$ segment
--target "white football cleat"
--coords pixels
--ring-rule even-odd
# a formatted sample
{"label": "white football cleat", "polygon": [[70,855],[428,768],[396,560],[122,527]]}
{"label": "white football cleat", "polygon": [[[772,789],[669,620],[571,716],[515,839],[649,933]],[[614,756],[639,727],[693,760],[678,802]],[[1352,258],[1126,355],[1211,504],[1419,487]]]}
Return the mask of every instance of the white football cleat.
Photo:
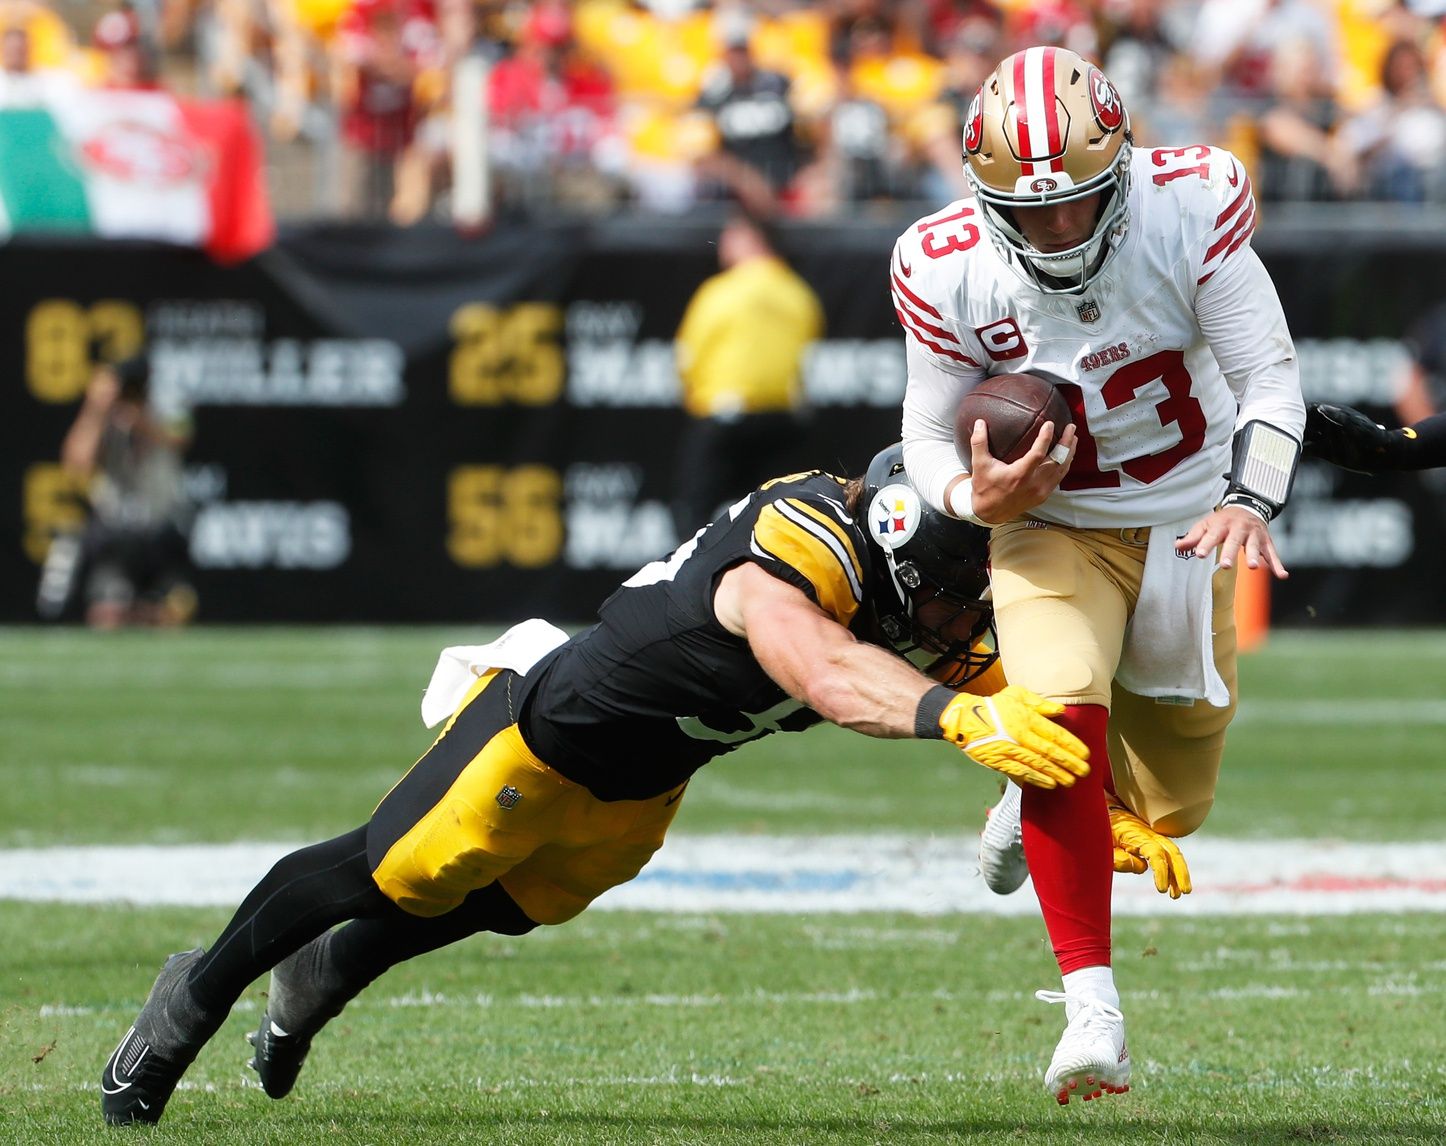
{"label": "white football cleat", "polygon": [[1035,998],[1047,1003],[1065,1003],[1072,1013],[1045,1075],[1045,1088],[1063,1106],[1074,1095],[1086,1101],[1103,1095],[1125,1093],[1129,1088],[1131,1062],[1125,1038],[1124,1016],[1118,1008],[1096,999],[1067,995],[1062,992],[1038,990]]}
{"label": "white football cleat", "polygon": [[1020,814],[1021,790],[1017,784],[1007,780],[1000,802],[989,811],[981,837],[979,857],[980,871],[986,886],[995,894],[1006,895],[1017,890],[1029,874],[1022,842]]}

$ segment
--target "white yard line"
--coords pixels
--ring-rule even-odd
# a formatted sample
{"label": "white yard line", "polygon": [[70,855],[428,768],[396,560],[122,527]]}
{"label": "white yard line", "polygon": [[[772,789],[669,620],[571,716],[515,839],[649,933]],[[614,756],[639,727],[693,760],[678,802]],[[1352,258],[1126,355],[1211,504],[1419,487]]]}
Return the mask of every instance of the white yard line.
{"label": "white yard line", "polygon": [[1364,723],[1374,722],[1413,727],[1446,725],[1446,699],[1370,698],[1357,703],[1353,701],[1314,698],[1283,701],[1262,701],[1242,700],[1234,723],[1269,724],[1297,726],[1360,726]]}
{"label": "white yard line", "polygon": [[[604,895],[594,908],[677,912],[751,912],[772,913],[898,911],[921,915],[972,913],[1031,915],[1038,909],[1028,887],[1007,898],[992,895],[980,881],[973,837],[680,835],[672,839],[636,880]],[[1147,876],[1116,876],[1114,903],[1119,915],[1336,914],[1360,912],[1446,911],[1446,843],[1339,843],[1295,840],[1239,841],[1206,838],[1184,842],[1196,890],[1176,903],[1157,894]],[[0,899],[89,903],[124,902],[149,905],[235,905],[278,857],[297,846],[280,843],[0,849]]]}

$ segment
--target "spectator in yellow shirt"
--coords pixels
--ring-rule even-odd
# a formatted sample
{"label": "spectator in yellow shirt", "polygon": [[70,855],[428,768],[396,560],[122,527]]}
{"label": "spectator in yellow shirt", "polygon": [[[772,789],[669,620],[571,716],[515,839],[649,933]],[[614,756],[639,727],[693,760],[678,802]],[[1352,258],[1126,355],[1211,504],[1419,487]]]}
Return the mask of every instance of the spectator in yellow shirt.
{"label": "spectator in yellow shirt", "polygon": [[801,376],[805,350],[824,330],[823,308],[812,289],[780,256],[766,224],[739,211],[729,217],[718,238],[718,254],[722,272],[704,281],[690,301],[676,336],[676,355],[688,425],[681,440],[675,491],[675,519],[680,536],[688,536],[713,517],[720,504],[739,490],[797,466],[804,424]]}

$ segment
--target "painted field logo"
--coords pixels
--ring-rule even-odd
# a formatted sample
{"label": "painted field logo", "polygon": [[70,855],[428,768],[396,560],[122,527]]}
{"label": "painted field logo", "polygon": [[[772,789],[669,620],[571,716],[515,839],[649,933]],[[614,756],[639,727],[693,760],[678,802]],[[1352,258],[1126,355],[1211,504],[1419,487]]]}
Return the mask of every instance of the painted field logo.
{"label": "painted field logo", "polygon": [[505,785],[496,796],[496,803],[505,810],[512,810],[522,798],[522,793],[516,788],[510,785]]}

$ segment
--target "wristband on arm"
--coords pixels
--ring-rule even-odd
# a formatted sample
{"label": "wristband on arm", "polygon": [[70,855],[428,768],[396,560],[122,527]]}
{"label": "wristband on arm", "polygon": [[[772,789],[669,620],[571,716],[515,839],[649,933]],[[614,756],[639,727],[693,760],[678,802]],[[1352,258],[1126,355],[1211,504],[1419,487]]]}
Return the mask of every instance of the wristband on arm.
{"label": "wristband on arm", "polygon": [[1436,414],[1392,435],[1395,457],[1395,469],[1418,470],[1446,466],[1446,414]]}
{"label": "wristband on arm", "polygon": [[1231,472],[1227,475],[1228,489],[1220,505],[1241,507],[1255,513],[1268,523],[1283,509],[1288,499],[1301,452],[1300,442],[1287,432],[1267,422],[1252,420],[1235,433],[1233,446]]}
{"label": "wristband on arm", "polygon": [[966,477],[966,480],[957,482],[946,496],[946,509],[953,517],[990,529],[989,524],[976,515],[973,510],[972,493],[972,481]]}
{"label": "wristband on arm", "polygon": [[943,739],[945,733],[939,721],[945,709],[958,694],[944,685],[936,685],[924,693],[919,702],[916,712],[914,724],[914,736],[919,739]]}

